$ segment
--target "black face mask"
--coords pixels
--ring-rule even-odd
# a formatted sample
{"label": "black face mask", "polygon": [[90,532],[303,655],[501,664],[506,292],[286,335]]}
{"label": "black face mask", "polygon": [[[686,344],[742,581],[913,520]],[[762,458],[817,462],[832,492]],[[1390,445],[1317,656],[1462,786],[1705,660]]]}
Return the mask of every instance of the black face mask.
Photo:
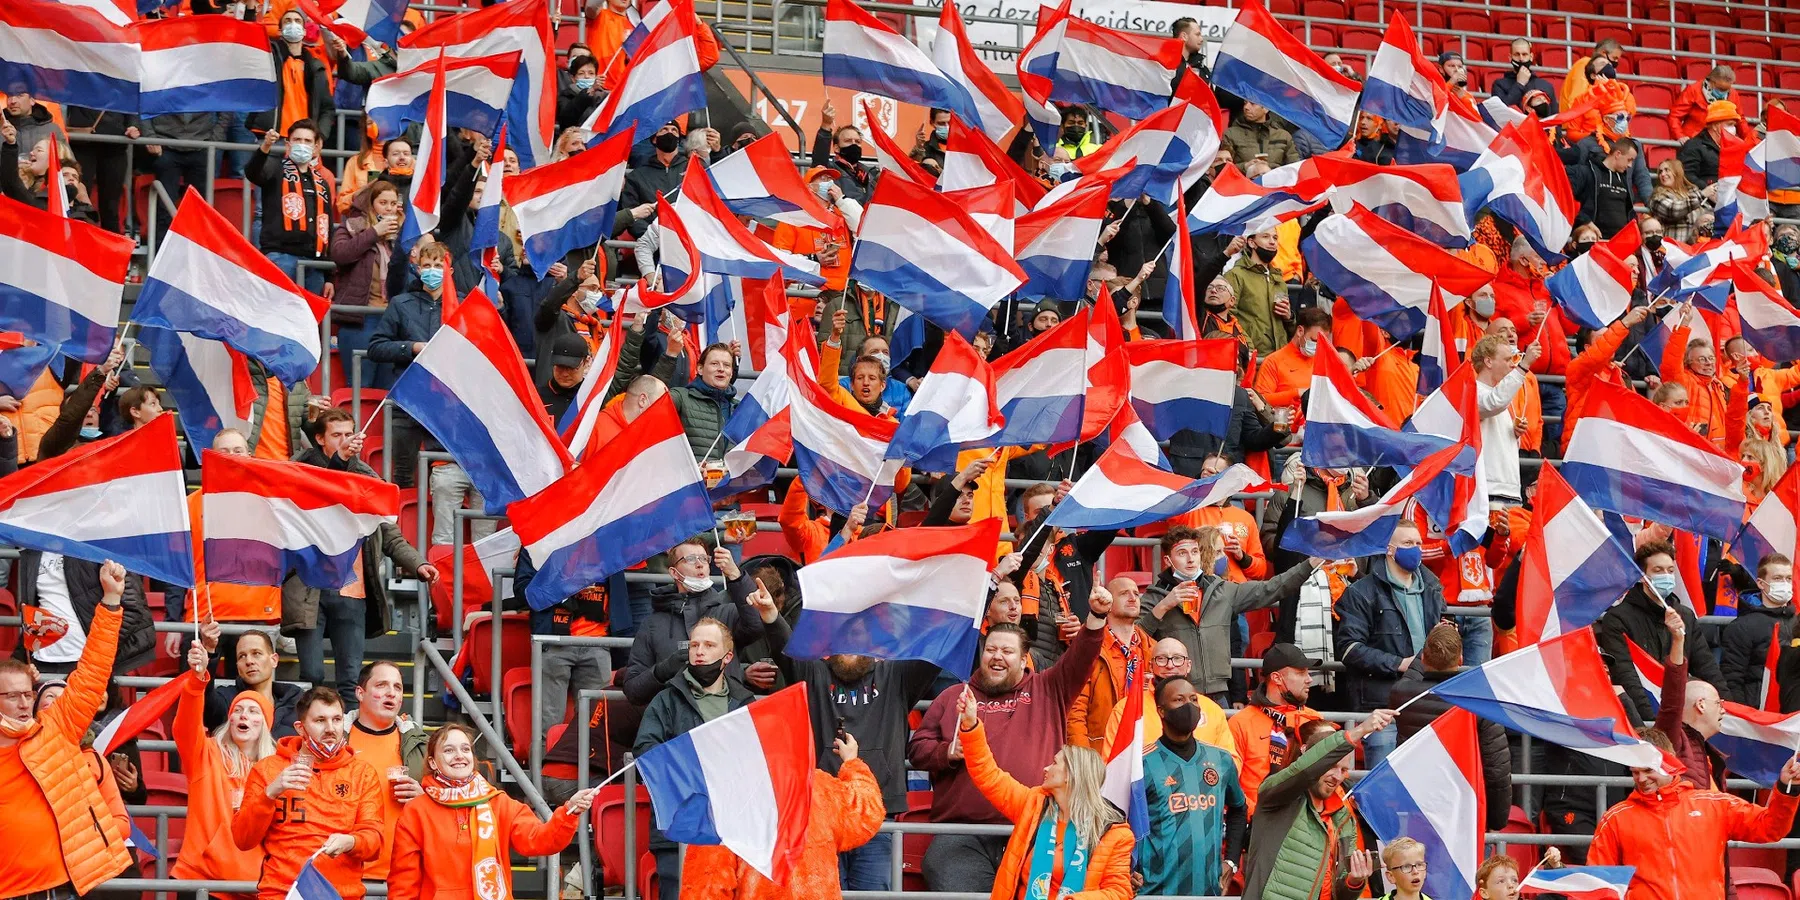
{"label": "black face mask", "polygon": [[1592,241],[1580,241],[1575,243],[1572,255],[1577,256],[1584,255],[1589,252],[1596,242]]}
{"label": "black face mask", "polygon": [[1176,735],[1191,736],[1199,724],[1201,712],[1197,704],[1185,703],[1171,709],[1164,709],[1161,715],[1165,733],[1172,737]]}
{"label": "black face mask", "polygon": [[653,146],[659,151],[667,153],[675,151],[678,147],[681,139],[679,135],[665,132],[654,136],[652,140]]}
{"label": "black face mask", "polygon": [[854,164],[859,163],[862,157],[862,148],[860,144],[853,144],[841,147],[837,151],[838,156],[847,162]]}
{"label": "black face mask", "polygon": [[687,671],[696,682],[705,688],[714,684],[719,678],[724,666],[723,657],[710,663],[696,665],[691,662],[687,665]]}
{"label": "black face mask", "polygon": [[1267,264],[1272,263],[1278,253],[1278,249],[1269,249],[1258,246],[1253,248],[1256,255],[1263,263]]}
{"label": "black face mask", "polygon": [[1529,61],[1524,62],[1512,61],[1511,66],[1512,70],[1516,72],[1518,69],[1525,68],[1529,68],[1533,67],[1533,63]]}
{"label": "black face mask", "polygon": [[1215,301],[1209,298],[1203,300],[1203,305],[1210,311],[1217,313],[1223,313],[1227,307],[1227,303],[1222,299]]}
{"label": "black face mask", "polygon": [[1551,106],[1547,103],[1540,103],[1532,105],[1532,112],[1541,119],[1548,118],[1551,114]]}
{"label": "black face mask", "polygon": [[1643,244],[1646,250],[1653,253],[1659,251],[1663,239],[1663,235],[1648,235],[1643,238]]}
{"label": "black face mask", "polygon": [[1087,135],[1087,129],[1070,126],[1066,127],[1062,130],[1062,139],[1066,143],[1079,145]]}

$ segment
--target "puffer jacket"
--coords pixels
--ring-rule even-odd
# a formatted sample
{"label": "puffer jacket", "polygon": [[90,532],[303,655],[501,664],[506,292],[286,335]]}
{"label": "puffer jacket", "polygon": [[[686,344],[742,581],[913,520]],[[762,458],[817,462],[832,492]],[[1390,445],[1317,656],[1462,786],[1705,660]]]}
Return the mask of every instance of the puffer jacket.
{"label": "puffer jacket", "polygon": [[[973,730],[959,730],[969,775],[983,795],[1014,825],[992,886],[990,900],[1013,900],[1030,872],[1036,834],[1043,815],[1055,815],[1048,788],[1025,786],[998,765],[987,742],[985,726],[979,723]],[[1131,856],[1134,845],[1130,827],[1120,822],[1110,826],[1091,850],[1084,883],[1069,900],[1129,900],[1134,894],[1131,873]]]}
{"label": "puffer jacket", "polygon": [[[1667,660],[1670,648],[1670,637],[1663,623],[1663,605],[1649,597],[1640,582],[1603,614],[1594,627],[1596,640],[1613,684],[1624,688],[1626,701],[1635,705],[1641,721],[1654,721],[1658,709],[1642,689],[1627,643],[1634,643],[1657,660]],[[1705,681],[1722,691],[1726,684],[1704,629],[1700,628],[1692,611],[1682,604],[1675,603],[1686,629],[1686,651],[1690,677]]]}
{"label": "puffer jacket", "polygon": [[760,615],[744,602],[754,590],[754,583],[741,574],[739,578],[727,583],[727,592],[720,592],[716,586],[698,595],[680,593],[671,585],[659,585],[651,591],[652,612],[646,621],[637,623],[622,688],[629,701],[640,706],[650,703],[664,687],[677,679],[686,666],[686,653],[681,649],[693,627],[702,618],[715,618],[731,628],[736,646],[745,647],[764,636]]}
{"label": "puffer jacket", "polygon": [[[287,424],[289,457],[296,456],[305,449],[313,446],[310,438],[305,434],[306,406],[312,395],[308,382],[299,381],[285,387],[285,401],[283,413]],[[250,420],[253,424],[247,439],[253,454],[257,449],[262,437],[262,428],[267,412],[270,388],[268,372],[258,360],[250,359],[249,363],[251,375],[251,386],[255,395]]]}
{"label": "puffer jacket", "polygon": [[123,619],[122,611],[102,605],[95,613],[81,659],[67,681],[67,688],[61,700],[43,712],[19,744],[22,762],[49,803],[58,827],[58,839],[73,888],[85,895],[101,883],[120,874],[133,863],[126,839],[101,792],[79,744],[103,704]]}
{"label": "puffer jacket", "polygon": [[1237,299],[1235,314],[1247,340],[1260,356],[1265,357],[1289,342],[1290,335],[1288,321],[1277,316],[1273,309],[1274,301],[1287,297],[1287,286],[1281,275],[1259,260],[1251,253],[1245,252],[1222,274],[1232,287]]}
{"label": "puffer jacket", "polygon": [[815,769],[812,774],[811,809],[801,854],[786,887],[772,883],[725,846],[690,846],[683,862],[681,883],[683,900],[825,900],[842,896],[838,854],[864,845],[876,835],[883,818],[881,792],[867,764],[858,759],[844,763],[836,777]]}
{"label": "puffer jacket", "polygon": [[1720,670],[1724,683],[1716,686],[1724,699],[1760,708],[1760,690],[1770,642],[1778,627],[1792,631],[1790,624],[1795,615],[1792,603],[1777,607],[1744,604],[1737,617],[1723,629],[1720,640],[1721,648]]}
{"label": "puffer jacket", "polygon": [[1237,615],[1295,599],[1313,568],[1303,562],[1265,581],[1232,582],[1207,572],[1196,579],[1203,598],[1199,605],[1199,620],[1178,607],[1159,619],[1154,612],[1155,606],[1175,587],[1176,579],[1171,570],[1165,570],[1146,591],[1141,601],[1139,623],[1156,641],[1173,636],[1185,645],[1193,661],[1193,675],[1202,693],[1213,695],[1225,693],[1230,675],[1231,629]]}
{"label": "puffer jacket", "polygon": [[1773,792],[1766,808],[1726,793],[1695,788],[1691,783],[1679,778],[1653,795],[1635,791],[1600,817],[1585,863],[1592,866],[1631,865],[1636,870],[1625,900],[1695,900],[1719,897],[1726,878],[1724,849],[1730,840],[1761,844],[1786,837],[1795,815],[1797,799],[1785,789]]}
{"label": "puffer jacket", "polygon": [[[709,458],[720,459],[729,448],[721,438],[722,431],[741,401],[733,387],[715,389],[696,379],[683,387],[670,387],[669,395],[675,406],[696,461]],[[666,384],[673,385],[675,358],[661,354],[650,373]]]}
{"label": "puffer jacket", "polygon": [[[1477,730],[1486,795],[1487,830],[1498,831],[1506,826],[1511,807],[1511,751],[1505,728],[1498,723],[1484,719],[1477,719]],[[1390,692],[1388,708],[1400,710],[1397,722],[1399,742],[1403,743],[1452,708],[1447,702],[1428,692],[1437,685],[1455,676],[1456,672],[1427,672],[1420,666],[1412,666]]]}
{"label": "puffer jacket", "polygon": [[[1340,731],[1318,742],[1292,764],[1270,776],[1260,789],[1259,810],[1244,864],[1244,896],[1275,900],[1317,900],[1329,880],[1331,900],[1349,900],[1360,895],[1362,889],[1346,885],[1347,858],[1361,846],[1354,810],[1340,793],[1331,799],[1323,816],[1312,801],[1310,790],[1320,777],[1354,749],[1346,734]],[[1324,864],[1329,844],[1336,843],[1335,871],[1326,871]]]}
{"label": "puffer jacket", "polygon": [[24,397],[19,398],[19,409],[10,415],[17,430],[19,445],[19,461],[21,465],[33,462],[38,458],[40,441],[57,418],[65,392],[49,367],[38,377]]}
{"label": "puffer jacket", "polygon": [[[141,577],[131,575],[126,578],[121,605],[124,626],[113,643],[115,650],[112,668],[113,674],[122,675],[151,661],[155,650],[153,620],[143,594]],[[101,564],[65,556],[62,560],[70,602],[91,644],[101,611],[103,591],[99,577]],[[38,606],[37,579],[44,555],[41,551],[22,551],[18,561],[19,601],[22,606]],[[15,658],[24,659],[23,644],[15,650]]]}
{"label": "puffer jacket", "polygon": [[[1334,646],[1347,671],[1339,683],[1354,711],[1369,711],[1385,706],[1392,688],[1402,674],[1398,666],[1405,657],[1414,656],[1407,624],[1396,598],[1397,589],[1383,557],[1376,559],[1371,572],[1355,582],[1341,596],[1335,608],[1338,619],[1334,632]],[[1428,567],[1420,566],[1413,576],[1424,579],[1421,618],[1427,632],[1443,616],[1445,605],[1441,583]],[[1416,658],[1409,668],[1420,664]]]}

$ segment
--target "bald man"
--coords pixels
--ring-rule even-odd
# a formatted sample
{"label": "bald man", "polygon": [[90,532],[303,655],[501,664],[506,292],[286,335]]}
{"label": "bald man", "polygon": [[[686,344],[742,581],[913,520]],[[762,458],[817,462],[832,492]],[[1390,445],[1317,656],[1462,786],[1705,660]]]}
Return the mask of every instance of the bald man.
{"label": "bald man", "polygon": [[1664,624],[1671,637],[1669,652],[1665,662],[1661,701],[1655,725],[1668,735],[1674,747],[1674,755],[1687,767],[1681,776],[1701,789],[1722,789],[1726,779],[1725,761],[1722,755],[1706,742],[1720,731],[1723,714],[1721,699],[1715,686],[1705,681],[1689,679],[1685,623],[1677,610],[1671,606],[1665,611]]}
{"label": "bald man", "polygon": [[1148,633],[1136,624],[1140,608],[1141,589],[1133,579],[1118,575],[1106,583],[1105,590],[1112,595],[1113,603],[1107,618],[1107,634],[1103,637],[1101,653],[1079,694],[1071,705],[1067,722],[1067,739],[1070,744],[1089,747],[1104,754],[1106,725],[1114,707],[1130,686],[1141,688],[1151,668],[1150,656],[1153,642]]}
{"label": "bald man", "polygon": [[611,440],[628,424],[633,421],[667,392],[667,387],[662,381],[650,375],[641,375],[629,382],[622,394],[610,400],[596,421],[592,435],[587,444],[585,452],[590,454]]}

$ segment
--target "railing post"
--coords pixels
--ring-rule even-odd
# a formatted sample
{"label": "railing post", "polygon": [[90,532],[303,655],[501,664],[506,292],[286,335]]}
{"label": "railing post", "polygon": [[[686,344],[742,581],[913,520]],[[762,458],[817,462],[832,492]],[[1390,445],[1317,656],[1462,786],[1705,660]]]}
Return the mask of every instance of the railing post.
{"label": "railing post", "polygon": [[[578,729],[577,740],[577,790],[586,790],[589,784],[590,731],[587,727],[591,699],[586,691],[577,690],[575,699],[577,716],[570,726]],[[593,839],[591,828],[597,829],[597,823],[591,827],[589,823],[594,821],[591,814],[582,818],[578,826],[577,839],[585,893],[589,896],[595,896],[599,893],[586,883],[591,869],[591,846]]]}
{"label": "railing post", "polygon": [[531,778],[538,789],[542,792],[542,772],[545,744],[543,721],[543,693],[541,687],[543,681],[542,644],[534,634],[530,643],[530,678],[532,689],[530,732],[531,739],[530,756]]}
{"label": "railing post", "polygon": [[[625,900],[636,900],[637,890],[638,836],[636,832],[636,793],[637,783],[634,755],[628,752],[622,757],[626,768],[623,778],[624,786],[624,872],[623,876]],[[584,759],[583,773],[586,768]]]}

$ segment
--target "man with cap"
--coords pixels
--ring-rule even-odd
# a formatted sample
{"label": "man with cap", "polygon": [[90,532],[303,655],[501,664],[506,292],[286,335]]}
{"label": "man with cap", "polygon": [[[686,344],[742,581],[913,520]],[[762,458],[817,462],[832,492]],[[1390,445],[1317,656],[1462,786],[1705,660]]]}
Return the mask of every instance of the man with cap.
{"label": "man with cap", "polygon": [[[1728,101],[1741,111],[1744,107],[1744,98],[1735,88],[1735,71],[1730,65],[1717,65],[1704,78],[1687,86],[1672,102],[1667,117],[1671,135],[1675,140],[1684,141],[1700,133],[1707,125],[1706,117],[1712,103]],[[1751,135],[1749,123],[1740,117],[1737,124],[1739,135]]]}
{"label": "man with cap", "polygon": [[538,385],[538,392],[553,423],[559,421],[573,401],[588,370],[589,348],[585,339],[571,331],[557,335],[549,346],[550,368],[547,379]]}
{"label": "man with cap", "polygon": [[[1738,105],[1726,99],[1709,103],[1706,109],[1703,129],[1683,143],[1678,150],[1677,159],[1682,165],[1688,180],[1695,185],[1704,189],[1710,189],[1718,177],[1721,148],[1728,137],[1736,139],[1747,136],[1740,129],[1741,116]],[[1708,200],[1713,198],[1708,190]]]}
{"label": "man with cap", "polygon": [[1275,643],[1262,655],[1260,681],[1250,693],[1247,704],[1229,719],[1228,726],[1235,739],[1240,763],[1239,772],[1250,815],[1254,816],[1260,786],[1268,775],[1282,768],[1298,756],[1301,743],[1298,733],[1303,724],[1322,718],[1320,714],[1306,705],[1312,681],[1310,670],[1321,667],[1322,660],[1308,657],[1293,643]]}
{"label": "man with cap", "polygon": [[[659,196],[669,195],[678,189],[687,169],[687,154],[684,148],[683,134],[679,124],[672,120],[657,129],[648,139],[654,153],[641,160],[633,159],[620,196],[620,208],[635,208],[642,204],[654,204]],[[634,217],[627,228],[633,239],[643,236],[653,220],[648,217]]]}
{"label": "man with cap", "polygon": [[757,139],[759,135],[755,125],[749,121],[745,121],[734,128],[731,133],[730,141],[722,155],[726,155],[742,150]]}
{"label": "man with cap", "polygon": [[1467,64],[1462,54],[1454,50],[1445,50],[1438,55],[1437,63],[1441,74],[1452,93],[1459,95],[1466,99],[1470,99],[1468,84],[1469,77]]}
{"label": "man with cap", "polygon": [[[863,335],[869,330],[862,316],[861,303],[842,304],[842,296],[847,284],[851,258],[852,236],[859,226],[863,210],[861,202],[847,196],[842,186],[843,172],[836,168],[816,165],[805,172],[804,181],[829,213],[827,229],[808,228],[778,221],[771,244],[779,249],[816,259],[820,265],[820,276],[826,281],[818,301],[821,309],[847,307],[851,319],[847,332],[852,338],[851,348],[860,347]],[[856,357],[847,353],[840,374],[848,374],[848,364]]]}

